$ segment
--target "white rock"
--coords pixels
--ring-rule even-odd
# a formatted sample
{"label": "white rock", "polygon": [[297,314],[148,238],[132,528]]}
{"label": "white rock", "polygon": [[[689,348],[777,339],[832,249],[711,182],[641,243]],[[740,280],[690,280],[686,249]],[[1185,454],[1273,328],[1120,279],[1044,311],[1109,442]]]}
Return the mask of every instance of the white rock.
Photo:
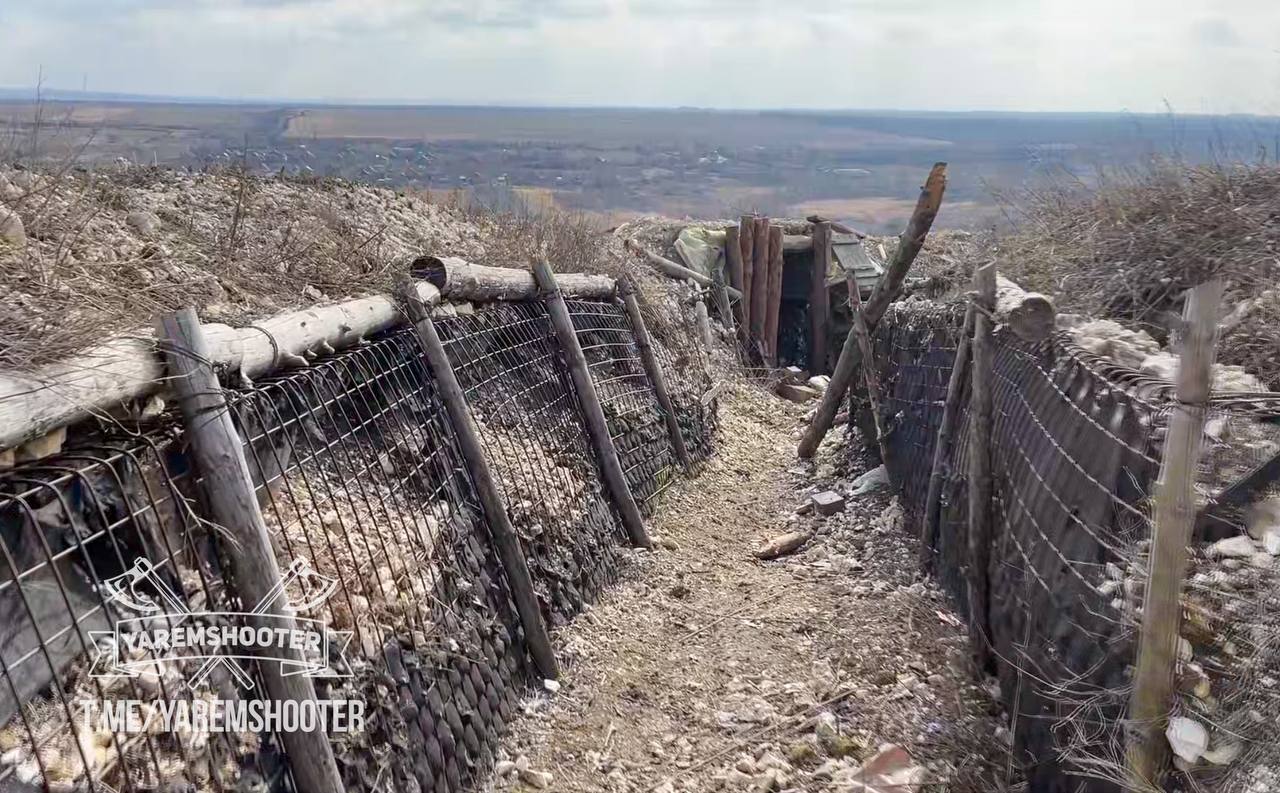
{"label": "white rock", "polygon": [[1220,540],[1212,544],[1207,550],[1208,556],[1216,558],[1247,558],[1253,556],[1257,549],[1252,539],[1245,535],[1238,535]]}
{"label": "white rock", "polygon": [[1248,509],[1245,517],[1246,527],[1251,537],[1261,540],[1269,530],[1280,530],[1280,496],[1271,496],[1252,504]]}
{"label": "white rock", "polygon": [[1202,756],[1209,763],[1216,765],[1225,765],[1229,764],[1239,757],[1243,750],[1243,746],[1240,742],[1226,740],[1219,743],[1211,749],[1204,752]]}
{"label": "white rock", "polygon": [[866,472],[855,479],[852,484],[851,496],[858,496],[889,486],[889,476],[886,468],[883,464]]}
{"label": "white rock", "polygon": [[1267,553],[1273,556],[1280,555],[1280,527],[1276,527],[1269,530],[1264,536],[1262,540],[1264,549]]}
{"label": "white rock", "polygon": [[549,679],[543,679],[543,685],[544,689],[552,693],[558,693],[561,689],[561,684],[557,680]]}
{"label": "white rock", "polygon": [[23,246],[26,241],[26,232],[22,221],[16,212],[0,207],[0,242],[17,247]]}
{"label": "white rock", "polygon": [[1203,756],[1209,745],[1209,735],[1207,729],[1199,723],[1189,718],[1183,717],[1171,717],[1166,732],[1166,737],[1173,752],[1189,763],[1195,763]]}
{"label": "white rock", "polygon": [[825,391],[829,385],[830,381],[830,377],[825,375],[816,375],[809,378],[807,382],[807,385],[820,391]]}

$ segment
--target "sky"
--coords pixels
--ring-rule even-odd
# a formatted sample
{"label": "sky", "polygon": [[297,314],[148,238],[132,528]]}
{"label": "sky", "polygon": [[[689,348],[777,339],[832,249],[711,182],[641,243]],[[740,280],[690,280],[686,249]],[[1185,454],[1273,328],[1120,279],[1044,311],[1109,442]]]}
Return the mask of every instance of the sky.
{"label": "sky", "polygon": [[1280,0],[0,0],[0,86],[54,88],[236,99],[346,100],[525,105],[1148,112],[1280,114]]}

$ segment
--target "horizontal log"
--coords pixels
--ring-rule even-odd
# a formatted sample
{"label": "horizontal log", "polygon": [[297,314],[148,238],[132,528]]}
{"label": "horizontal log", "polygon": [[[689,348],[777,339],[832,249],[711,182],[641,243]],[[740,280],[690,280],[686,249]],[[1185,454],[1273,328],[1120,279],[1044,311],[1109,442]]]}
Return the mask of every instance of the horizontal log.
{"label": "horizontal log", "polygon": [[[449,300],[482,302],[504,300],[511,301],[537,298],[539,294],[532,272],[526,269],[477,265],[455,257],[422,256],[411,264],[412,276],[424,280],[438,288],[442,296]],[[557,279],[563,293],[573,297],[593,299],[609,299],[614,295],[616,284],[613,278],[603,275],[557,273]]]}
{"label": "horizontal log", "polygon": [[[783,253],[790,253],[810,251],[813,247],[812,235],[783,235]],[[831,235],[832,245],[852,244],[858,242],[862,237],[852,233],[835,233]]]}
{"label": "horizontal log", "polygon": [[[627,239],[624,244],[627,249],[643,257],[663,274],[673,279],[682,281],[691,280],[704,287],[711,287],[715,284],[711,278],[677,263],[645,248],[633,239]],[[735,300],[739,300],[743,297],[740,291],[732,287],[727,287],[730,296]],[[563,276],[557,275],[557,281],[562,285],[562,291],[568,291]]]}
{"label": "horizontal log", "polygon": [[1055,309],[1050,299],[1039,293],[1028,292],[1006,277],[997,275],[995,318],[998,323],[1008,325],[1019,338],[1029,342],[1037,342],[1048,338],[1055,328]]}
{"label": "horizontal log", "polygon": [[[90,417],[108,415],[130,401],[148,396],[162,389],[164,376],[151,330],[120,335],[70,358],[30,372],[0,372],[0,449],[7,449]],[[254,377],[276,369],[306,366],[306,353],[321,353],[354,345],[364,338],[405,321],[398,303],[389,296],[373,296],[278,315],[249,327],[237,328],[215,323],[202,325],[214,366]],[[414,286],[423,302],[430,305],[439,301],[439,291],[431,284],[419,283]]]}
{"label": "horizontal log", "polygon": [[839,234],[850,234],[862,239],[866,237],[866,233],[849,226],[838,221],[832,220],[823,216],[814,214],[807,217],[806,220],[814,224],[825,222],[830,223],[832,230]]}

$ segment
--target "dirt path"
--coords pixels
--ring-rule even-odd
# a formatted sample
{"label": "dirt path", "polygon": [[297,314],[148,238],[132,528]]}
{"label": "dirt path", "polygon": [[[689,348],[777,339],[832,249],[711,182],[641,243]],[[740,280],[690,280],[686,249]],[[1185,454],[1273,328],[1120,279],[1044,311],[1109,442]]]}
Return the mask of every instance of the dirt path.
{"label": "dirt path", "polygon": [[[919,581],[914,547],[900,527],[900,511],[883,496],[850,497],[847,512],[827,518],[794,515],[818,475],[845,491],[855,472],[841,473],[843,453],[828,443],[814,465],[798,464],[793,452],[803,409],[743,385],[722,397],[718,452],[698,478],[680,482],[667,493],[651,526],[659,548],[638,556],[626,579],[556,637],[565,669],[560,690],[530,699],[505,748],[511,763],[550,775],[548,789],[560,791],[865,790],[854,782],[855,770],[885,742],[902,745],[917,765],[910,790],[993,791],[1005,789],[1006,752],[995,706],[971,679],[963,630],[945,598]],[[752,554],[764,541],[796,527],[816,532],[801,552],[781,560],[759,563]],[[491,784],[496,788],[534,787],[548,778],[518,773],[507,761]]]}

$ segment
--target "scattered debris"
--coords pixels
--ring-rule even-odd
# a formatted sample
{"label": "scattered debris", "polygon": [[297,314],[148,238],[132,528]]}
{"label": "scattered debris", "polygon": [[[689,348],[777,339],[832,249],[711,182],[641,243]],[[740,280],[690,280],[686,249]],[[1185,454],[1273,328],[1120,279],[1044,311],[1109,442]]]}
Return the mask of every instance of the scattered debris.
{"label": "scattered debris", "polygon": [[810,401],[821,397],[822,392],[807,385],[802,385],[786,382],[780,382],[775,387],[775,393],[787,400],[798,403]]}
{"label": "scattered debris", "polygon": [[754,553],[757,558],[763,560],[770,560],[796,552],[807,542],[810,536],[808,532],[796,531],[780,535],[772,539]]}

